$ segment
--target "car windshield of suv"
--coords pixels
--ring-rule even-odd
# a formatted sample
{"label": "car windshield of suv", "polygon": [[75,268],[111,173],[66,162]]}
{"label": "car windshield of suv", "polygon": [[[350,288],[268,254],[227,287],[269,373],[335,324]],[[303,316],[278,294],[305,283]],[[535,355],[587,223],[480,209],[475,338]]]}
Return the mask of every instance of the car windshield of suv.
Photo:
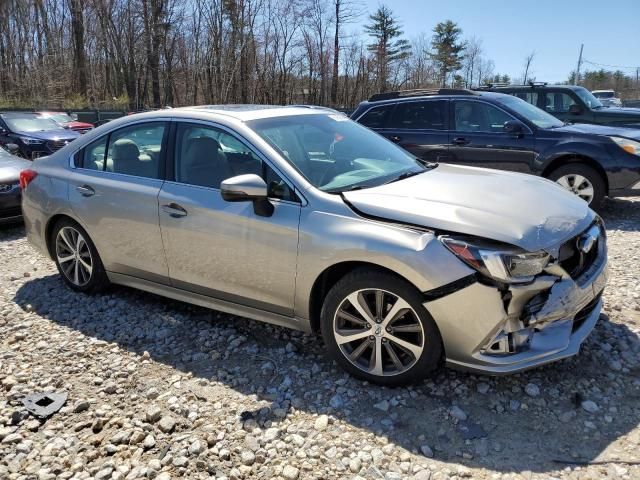
{"label": "car windshield of suv", "polygon": [[12,116],[10,117],[4,117],[3,119],[12,131],[21,132],[32,132],[56,130],[62,129],[59,125],[51,119],[33,116],[17,117]]}
{"label": "car windshield of suv", "polygon": [[593,109],[602,108],[603,104],[588,90],[582,87],[575,88],[575,92],[580,98],[589,108]]}
{"label": "car windshield of suv", "polygon": [[378,134],[350,120],[345,115],[337,114],[301,115],[260,119],[248,122],[247,125],[271,145],[314,186],[326,192],[333,193],[377,186],[421,173],[434,167],[436,164],[426,164]]}
{"label": "car windshield of suv", "polygon": [[564,123],[555,117],[539,108],[517,97],[509,96],[505,96],[496,100],[500,103],[526,119],[538,127],[543,129],[556,128],[564,125]]}

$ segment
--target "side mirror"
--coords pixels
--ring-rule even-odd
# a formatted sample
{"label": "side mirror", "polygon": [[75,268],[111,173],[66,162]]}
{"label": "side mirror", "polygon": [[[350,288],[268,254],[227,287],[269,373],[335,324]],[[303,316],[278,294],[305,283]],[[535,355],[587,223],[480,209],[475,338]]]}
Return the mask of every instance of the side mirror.
{"label": "side mirror", "polygon": [[255,215],[266,216],[272,216],[274,209],[273,205],[268,200],[268,188],[266,183],[262,178],[255,174],[246,174],[229,178],[223,181],[220,186],[221,195],[224,200],[230,202],[242,202],[249,201],[253,202]]}
{"label": "side mirror", "polygon": [[512,135],[519,135],[523,133],[525,129],[524,130],[524,125],[520,122],[516,120],[509,120],[504,123],[503,128],[506,133],[508,133]]}
{"label": "side mirror", "polygon": [[569,113],[575,115],[580,115],[583,113],[583,109],[580,105],[576,104],[572,104],[569,108]]}

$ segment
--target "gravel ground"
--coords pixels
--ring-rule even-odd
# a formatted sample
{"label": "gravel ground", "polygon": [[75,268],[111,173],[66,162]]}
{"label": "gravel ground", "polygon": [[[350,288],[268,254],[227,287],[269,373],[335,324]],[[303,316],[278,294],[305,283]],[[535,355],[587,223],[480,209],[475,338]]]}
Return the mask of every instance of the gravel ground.
{"label": "gravel ground", "polygon": [[[19,227],[0,229],[0,479],[49,479],[220,478],[349,479],[546,478],[640,478],[640,199],[610,200],[603,215],[608,226],[611,272],[602,319],[577,357],[519,375],[492,379],[443,369],[418,387],[395,389],[376,387],[350,378],[325,358],[320,338],[210,311],[129,289],[114,287],[106,294],[89,297],[65,289],[51,261],[33,252]],[[19,401],[27,392],[67,392],[66,406],[43,423],[28,415]]]}

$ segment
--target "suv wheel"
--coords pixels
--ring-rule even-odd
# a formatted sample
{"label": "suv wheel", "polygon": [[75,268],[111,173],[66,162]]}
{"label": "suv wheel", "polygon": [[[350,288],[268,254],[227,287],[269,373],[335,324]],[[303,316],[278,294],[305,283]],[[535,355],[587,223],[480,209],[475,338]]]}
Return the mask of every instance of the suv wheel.
{"label": "suv wheel", "polygon": [[321,327],[324,340],[330,355],[337,363],[354,376],[380,385],[397,386],[422,380],[430,372],[438,366],[442,353],[442,342],[437,326],[422,304],[420,293],[409,283],[390,274],[368,270],[357,270],[341,279],[329,292],[323,304],[321,315]]}
{"label": "suv wheel", "polygon": [[605,195],[605,184],[600,174],[592,168],[583,164],[576,163],[562,166],[550,173],[548,178],[554,181],[569,191],[577,195],[588,203],[591,208],[596,209],[602,205]]}
{"label": "suv wheel", "polygon": [[70,219],[63,219],[58,222],[53,230],[51,239],[53,256],[58,270],[66,284],[74,290],[87,293],[96,292],[107,286],[109,282],[96,248],[84,229]]}

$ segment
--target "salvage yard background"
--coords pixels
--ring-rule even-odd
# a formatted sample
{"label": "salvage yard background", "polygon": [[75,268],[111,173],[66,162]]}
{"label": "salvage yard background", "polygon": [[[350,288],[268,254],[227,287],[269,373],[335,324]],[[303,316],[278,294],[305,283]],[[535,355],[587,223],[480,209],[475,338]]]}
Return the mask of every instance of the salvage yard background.
{"label": "salvage yard background", "polygon": [[[0,229],[0,479],[52,479],[217,478],[352,479],[543,478],[640,479],[640,198],[608,201],[603,214],[607,227],[611,273],[602,318],[577,357],[511,377],[489,378],[442,369],[426,382],[410,388],[386,389],[365,384],[348,376],[325,358],[320,338],[202,309],[122,287],[94,297],[77,294],[64,287],[52,262],[36,253],[27,243],[21,226]],[[68,403],[45,423],[25,414],[19,400],[29,392],[66,391]]]}

